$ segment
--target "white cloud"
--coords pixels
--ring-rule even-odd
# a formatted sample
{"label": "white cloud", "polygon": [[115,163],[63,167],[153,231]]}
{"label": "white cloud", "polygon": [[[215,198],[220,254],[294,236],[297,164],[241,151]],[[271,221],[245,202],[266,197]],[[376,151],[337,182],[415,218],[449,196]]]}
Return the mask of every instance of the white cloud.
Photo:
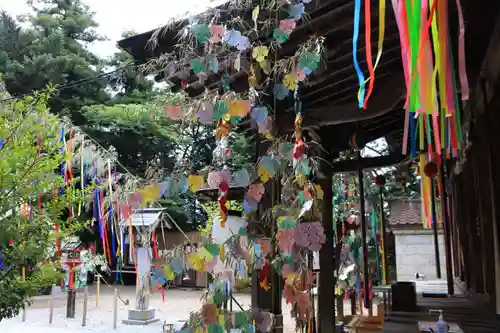
{"label": "white cloud", "polygon": [[[91,46],[92,51],[103,57],[109,56],[117,50],[116,43],[121,37],[122,32],[129,30],[133,30],[139,32],[143,32],[157,28],[167,23],[170,18],[185,14],[187,12],[199,12],[208,6],[222,1],[204,0],[142,0],[138,1],[126,0],[83,0],[95,14],[95,18],[100,26],[98,32],[108,38],[107,41],[97,43]],[[0,0],[0,9],[5,10],[10,14],[15,16],[26,13],[29,9],[23,0]]]}

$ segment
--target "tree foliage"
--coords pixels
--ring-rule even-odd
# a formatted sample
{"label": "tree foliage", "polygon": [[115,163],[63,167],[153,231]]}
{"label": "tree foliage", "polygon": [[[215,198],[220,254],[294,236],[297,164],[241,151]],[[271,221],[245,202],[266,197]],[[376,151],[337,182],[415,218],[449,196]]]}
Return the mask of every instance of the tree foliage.
{"label": "tree foliage", "polygon": [[[24,305],[28,296],[32,295],[40,288],[52,284],[58,276],[56,266],[51,260],[55,254],[54,247],[56,236],[61,237],[80,229],[83,225],[67,214],[68,207],[75,206],[84,199],[84,194],[67,183],[59,171],[62,164],[70,157],[64,151],[60,133],[61,124],[56,116],[50,114],[47,106],[48,94],[38,94],[34,96],[0,105],[0,193],[0,250],[1,254],[0,277],[0,319],[15,316]],[[59,229],[59,236],[55,232],[57,223]],[[58,194],[60,189],[64,189],[62,194]]]}
{"label": "tree foliage", "polygon": [[35,13],[22,17],[26,27],[21,29],[21,25],[3,11],[0,16],[0,72],[4,73],[4,80],[8,91],[15,96],[25,94],[45,88],[49,83],[62,86],[81,81],[78,85],[67,86],[50,99],[49,104],[52,112],[59,113],[70,110],[74,122],[78,123],[85,121],[77,114],[81,106],[105,101],[110,98],[105,91],[106,81],[97,79],[102,72],[102,61],[86,48],[90,43],[104,39],[95,32],[97,25],[93,18],[93,13],[79,0],[33,0],[28,2]]}

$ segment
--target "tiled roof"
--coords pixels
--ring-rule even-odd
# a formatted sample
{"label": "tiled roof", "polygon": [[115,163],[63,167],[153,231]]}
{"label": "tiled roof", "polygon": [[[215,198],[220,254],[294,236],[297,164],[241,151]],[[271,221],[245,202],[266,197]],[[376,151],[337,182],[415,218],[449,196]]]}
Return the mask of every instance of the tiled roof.
{"label": "tiled roof", "polygon": [[422,223],[421,216],[421,200],[397,200],[392,202],[391,203],[391,213],[389,219],[389,225],[418,225]]}

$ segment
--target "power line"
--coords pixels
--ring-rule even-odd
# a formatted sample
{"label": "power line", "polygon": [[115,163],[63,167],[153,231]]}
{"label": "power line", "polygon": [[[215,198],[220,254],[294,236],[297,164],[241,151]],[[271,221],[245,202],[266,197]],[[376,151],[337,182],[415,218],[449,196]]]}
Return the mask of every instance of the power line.
{"label": "power line", "polygon": [[112,71],[100,74],[94,77],[90,77],[77,80],[70,82],[60,86],[55,89],[49,89],[49,88],[33,91],[35,92],[27,93],[23,94],[6,98],[0,100],[0,104],[16,100],[25,98],[29,96],[35,96],[36,93],[40,93],[54,91],[59,92],[66,89],[71,88],[82,85],[86,83],[97,81],[97,80],[111,75],[121,71],[130,67],[136,67],[134,60],[126,65]]}

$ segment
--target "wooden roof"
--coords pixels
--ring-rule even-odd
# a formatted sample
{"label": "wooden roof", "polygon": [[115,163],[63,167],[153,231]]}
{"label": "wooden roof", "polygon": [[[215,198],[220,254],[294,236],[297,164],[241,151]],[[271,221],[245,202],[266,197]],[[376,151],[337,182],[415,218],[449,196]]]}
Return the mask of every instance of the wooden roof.
{"label": "wooden roof", "polygon": [[[301,23],[290,36],[290,40],[281,47],[278,52],[280,58],[292,56],[300,45],[314,35],[324,37],[326,50],[321,66],[309,77],[305,86],[300,88],[300,96],[303,103],[304,126],[313,129],[322,139],[322,143],[329,152],[341,151],[348,148],[348,141],[353,133],[361,131],[366,140],[370,141],[385,136],[392,147],[398,146],[402,139],[404,121],[403,100],[406,91],[402,71],[400,41],[396,22],[390,1],[387,2],[385,36],[382,57],[376,69],[374,89],[368,104],[368,109],[364,111],[359,109],[357,103],[358,80],[353,66],[352,45],[354,5],[352,0],[316,0],[305,7],[309,17]],[[466,45],[469,80],[471,86],[475,84],[486,50],[490,37],[489,35],[500,7],[500,1],[483,2],[480,6],[471,0],[461,0],[466,23]],[[149,41],[156,31],[150,31],[119,41],[119,46],[129,53],[139,62],[145,62],[166,52],[173,52],[178,41],[177,33],[189,22],[180,20],[173,29],[160,32],[155,48],[151,48]],[[196,76],[182,77],[175,75],[167,79],[174,84],[174,89],[181,89],[181,80],[192,84],[184,90],[192,96],[200,94],[205,88],[212,89],[220,86],[220,75],[214,74],[206,79],[205,86],[198,84]],[[291,111],[293,101],[290,99],[277,102],[276,117],[281,120],[277,124],[285,127],[281,131],[289,129],[293,126],[294,115]],[[449,0],[450,39],[456,56],[458,31],[457,8],[455,2]],[[375,57],[377,52],[378,20],[378,1],[372,0],[371,27],[372,53]],[[242,71],[231,74],[231,88],[238,92],[248,89],[247,68],[242,65]],[[364,19],[361,14],[360,30],[357,55],[360,66],[366,73]],[[166,73],[158,73],[156,80],[165,80]],[[248,18],[250,14],[250,10],[239,15],[244,18]],[[264,36],[251,36],[253,40],[267,38]]]}

